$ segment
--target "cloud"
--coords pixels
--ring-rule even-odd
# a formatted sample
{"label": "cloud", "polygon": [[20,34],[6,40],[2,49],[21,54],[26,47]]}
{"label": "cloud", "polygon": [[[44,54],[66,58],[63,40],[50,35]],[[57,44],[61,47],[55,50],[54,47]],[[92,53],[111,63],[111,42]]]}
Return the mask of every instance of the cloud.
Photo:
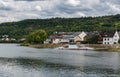
{"label": "cloud", "polygon": [[41,11],[42,11],[42,10],[41,6],[37,5],[35,6],[36,10]]}
{"label": "cloud", "polygon": [[111,3],[107,3],[108,6],[110,7],[111,11],[115,12],[120,13],[120,5],[116,5]]}
{"label": "cloud", "polygon": [[45,1],[43,0],[13,0],[16,1]]}
{"label": "cloud", "polygon": [[80,4],[80,0],[67,0],[67,3],[73,6],[76,6]]}
{"label": "cloud", "polygon": [[32,19],[40,18],[44,18],[61,17],[76,17],[93,16],[97,16],[108,15],[120,13],[120,0],[0,0],[0,22],[12,21],[16,21],[25,19],[34,18]]}

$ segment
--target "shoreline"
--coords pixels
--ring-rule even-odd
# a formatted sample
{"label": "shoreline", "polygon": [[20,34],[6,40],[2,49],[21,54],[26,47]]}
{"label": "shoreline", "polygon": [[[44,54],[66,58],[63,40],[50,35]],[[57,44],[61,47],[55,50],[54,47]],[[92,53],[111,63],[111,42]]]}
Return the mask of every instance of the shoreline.
{"label": "shoreline", "polygon": [[63,44],[31,44],[27,43],[23,43],[19,45],[22,46],[26,46],[36,48],[55,48],[63,46]]}
{"label": "shoreline", "polygon": [[[96,44],[84,44],[85,47],[89,47],[93,48],[93,51],[101,51],[114,52],[120,52],[120,44],[110,45]],[[54,48],[63,47],[66,45],[64,44],[31,44],[27,43],[23,43],[19,45],[22,46],[26,46],[36,48],[52,48],[50,49]],[[69,50],[71,50],[70,48]],[[75,48],[75,50],[76,50],[76,49]]]}
{"label": "shoreline", "polygon": [[115,52],[120,52],[120,44],[109,45],[99,44],[87,44],[84,46],[93,47],[94,49],[94,51],[102,51]]}

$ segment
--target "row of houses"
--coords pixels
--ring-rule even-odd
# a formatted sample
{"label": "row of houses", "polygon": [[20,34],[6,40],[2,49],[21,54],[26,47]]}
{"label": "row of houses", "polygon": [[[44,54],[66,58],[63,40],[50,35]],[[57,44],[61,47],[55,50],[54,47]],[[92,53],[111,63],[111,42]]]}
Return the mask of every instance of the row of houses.
{"label": "row of houses", "polygon": [[3,35],[0,37],[0,41],[7,41],[5,42],[14,41],[25,41],[25,38],[18,39],[12,38],[8,35]]}
{"label": "row of houses", "polygon": [[83,32],[54,32],[52,35],[51,34],[48,38],[44,43],[50,43],[59,44],[60,43],[64,44],[75,43],[79,43],[77,42],[82,43],[86,43],[86,39],[94,37],[98,37],[99,40],[98,41],[99,44],[118,44],[118,43],[120,36],[120,32],[116,31],[101,31],[87,32],[81,31]]}

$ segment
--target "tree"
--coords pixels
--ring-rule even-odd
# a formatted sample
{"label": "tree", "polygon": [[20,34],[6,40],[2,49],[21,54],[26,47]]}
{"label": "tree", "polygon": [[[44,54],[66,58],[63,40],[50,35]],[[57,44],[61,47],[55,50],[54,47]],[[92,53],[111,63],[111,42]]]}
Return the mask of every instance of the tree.
{"label": "tree", "polygon": [[94,44],[98,44],[99,39],[98,36],[94,36],[94,37],[87,38],[86,41],[87,43]]}
{"label": "tree", "polygon": [[120,38],[118,41],[119,45],[120,43]]}
{"label": "tree", "polygon": [[45,30],[44,30],[38,29],[40,30],[35,30],[35,31],[30,33],[27,38],[27,42],[37,44],[42,43],[46,40],[47,36],[47,32],[46,34]]}

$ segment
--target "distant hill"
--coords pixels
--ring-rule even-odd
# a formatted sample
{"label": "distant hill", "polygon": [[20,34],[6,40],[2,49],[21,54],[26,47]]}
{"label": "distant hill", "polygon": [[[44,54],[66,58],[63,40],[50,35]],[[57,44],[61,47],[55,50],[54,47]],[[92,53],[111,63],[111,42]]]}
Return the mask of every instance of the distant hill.
{"label": "distant hill", "polygon": [[16,22],[1,23],[0,26],[0,36],[3,35],[9,35],[11,37],[20,38],[24,37],[30,32],[37,29],[42,29],[46,30],[48,34],[50,34],[55,31],[90,31],[107,30],[120,30],[120,14],[116,14],[118,15],[105,16],[99,17],[89,17],[73,18],[59,18],[43,19],[28,19]]}

